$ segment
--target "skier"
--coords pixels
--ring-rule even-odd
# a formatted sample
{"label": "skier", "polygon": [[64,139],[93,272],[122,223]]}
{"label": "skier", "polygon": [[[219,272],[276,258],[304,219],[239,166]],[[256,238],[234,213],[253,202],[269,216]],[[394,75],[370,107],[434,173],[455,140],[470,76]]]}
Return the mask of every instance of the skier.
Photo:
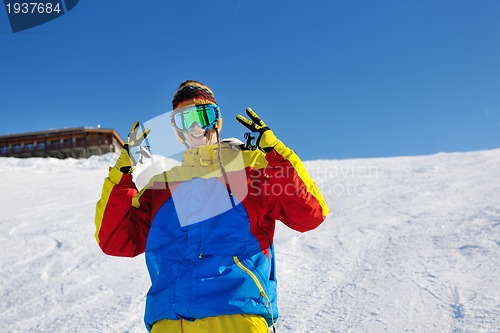
{"label": "skier", "polygon": [[[105,180],[101,198],[97,203],[95,220],[96,228],[95,237],[102,251],[108,255],[130,257],[144,253],[152,284],[146,297],[145,323],[148,331],[155,333],[171,332],[204,333],[264,333],[273,328],[278,317],[275,262],[273,239],[276,219],[301,233],[315,228],[324,221],[328,209],[320,192],[295,152],[284,145],[251,108],[246,109],[249,119],[240,115],[235,118],[244,126],[257,134],[256,149],[248,149],[237,139],[221,140],[222,117],[213,92],[205,85],[197,81],[184,81],[173,96],[171,122],[178,140],[187,147],[181,165],[152,178],[149,184],[138,192],[131,175],[136,161],[131,151],[149,135],[149,130],[139,133],[139,123],[135,123],[116,163]],[[240,158],[241,163],[234,162]]]}

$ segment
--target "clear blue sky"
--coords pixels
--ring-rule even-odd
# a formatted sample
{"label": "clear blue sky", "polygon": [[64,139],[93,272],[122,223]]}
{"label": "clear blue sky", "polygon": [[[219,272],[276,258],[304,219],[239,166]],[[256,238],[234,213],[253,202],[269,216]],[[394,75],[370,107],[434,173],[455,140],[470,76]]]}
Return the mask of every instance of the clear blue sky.
{"label": "clear blue sky", "polygon": [[287,145],[294,148],[304,160],[432,154],[439,152],[465,151],[500,147],[500,1],[494,0],[365,0],[304,0],[136,1],[81,1],[72,11],[46,24],[15,34],[11,32],[4,6],[0,10],[0,134],[79,126],[97,126],[115,128],[124,138],[134,120],[146,120],[170,110],[172,94],[183,80],[192,79],[204,82],[213,89],[223,112],[224,123],[223,136],[242,138],[245,129],[233,119],[250,105]]}

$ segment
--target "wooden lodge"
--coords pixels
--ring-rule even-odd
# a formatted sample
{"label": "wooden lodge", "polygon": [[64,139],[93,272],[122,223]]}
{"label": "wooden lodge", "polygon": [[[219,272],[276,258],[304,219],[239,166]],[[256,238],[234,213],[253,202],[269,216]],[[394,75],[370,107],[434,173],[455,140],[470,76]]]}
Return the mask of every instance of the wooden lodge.
{"label": "wooden lodge", "polygon": [[15,157],[22,158],[35,157],[78,158],[85,158],[95,155],[101,155],[107,153],[120,151],[124,143],[122,139],[114,129],[107,129],[80,127],[76,128],[59,129],[35,132],[5,135],[0,135],[0,157]]}

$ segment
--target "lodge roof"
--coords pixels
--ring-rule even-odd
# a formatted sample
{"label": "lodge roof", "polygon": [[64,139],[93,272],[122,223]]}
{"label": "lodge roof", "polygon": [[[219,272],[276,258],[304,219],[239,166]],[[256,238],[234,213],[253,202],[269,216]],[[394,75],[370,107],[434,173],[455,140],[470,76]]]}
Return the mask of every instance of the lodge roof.
{"label": "lodge roof", "polygon": [[123,146],[124,142],[120,136],[114,129],[108,128],[81,127],[69,127],[71,128],[53,129],[21,133],[0,135],[0,140],[7,141],[11,139],[24,139],[44,136],[59,135],[64,134],[87,133],[112,133]]}
{"label": "lodge roof", "polygon": [[12,134],[0,135],[0,157],[12,157],[27,158],[31,157],[82,158],[86,158],[95,155],[101,155],[107,153],[120,151],[124,143],[120,136],[114,129],[83,127],[71,127],[73,128],[52,129],[40,131]]}

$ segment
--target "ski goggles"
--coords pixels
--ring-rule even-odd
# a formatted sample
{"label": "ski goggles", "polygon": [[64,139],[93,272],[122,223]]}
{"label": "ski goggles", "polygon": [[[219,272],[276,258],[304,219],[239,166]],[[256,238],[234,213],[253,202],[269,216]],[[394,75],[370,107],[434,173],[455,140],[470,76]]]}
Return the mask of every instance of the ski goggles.
{"label": "ski goggles", "polygon": [[207,130],[214,126],[217,121],[220,117],[221,113],[218,106],[213,104],[203,104],[205,105],[190,106],[173,111],[170,117],[171,119],[171,123],[175,128],[184,132],[189,132],[194,124],[196,123],[205,130]]}

